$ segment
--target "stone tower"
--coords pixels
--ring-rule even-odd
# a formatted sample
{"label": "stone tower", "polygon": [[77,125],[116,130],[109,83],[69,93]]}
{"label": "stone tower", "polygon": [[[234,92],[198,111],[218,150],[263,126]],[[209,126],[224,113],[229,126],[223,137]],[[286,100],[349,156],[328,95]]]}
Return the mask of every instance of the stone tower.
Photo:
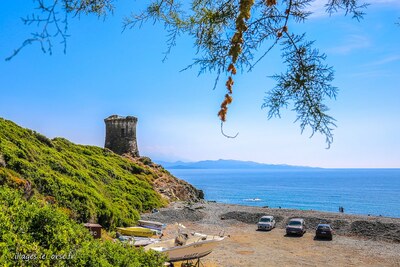
{"label": "stone tower", "polygon": [[132,116],[123,117],[116,115],[112,115],[105,119],[106,129],[105,147],[120,155],[127,153],[134,157],[139,157],[139,154],[136,137],[136,130],[137,118]]}

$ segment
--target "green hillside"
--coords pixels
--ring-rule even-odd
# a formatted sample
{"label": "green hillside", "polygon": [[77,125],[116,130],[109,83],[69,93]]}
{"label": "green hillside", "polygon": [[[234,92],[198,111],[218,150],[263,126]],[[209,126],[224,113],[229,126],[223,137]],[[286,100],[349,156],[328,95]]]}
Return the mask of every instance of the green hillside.
{"label": "green hillside", "polygon": [[158,193],[152,187],[152,181],[156,178],[156,174],[149,168],[142,167],[114,153],[107,149],[91,146],[76,145],[62,138],[49,139],[42,135],[31,130],[23,128],[10,121],[0,118],[0,185],[5,185],[11,188],[19,188],[27,200],[33,195],[41,197],[49,203],[62,208],[63,212],[71,218],[79,222],[96,222],[108,229],[112,229],[117,226],[131,225],[137,221],[140,212],[147,211],[165,204]]}
{"label": "green hillside", "polygon": [[88,230],[84,228],[82,224],[78,223],[67,216],[62,208],[60,208],[41,199],[38,193],[27,199],[20,190],[3,185],[0,189],[0,266],[64,266],[109,267],[115,266],[136,267],[157,267],[162,266],[166,259],[161,255],[152,251],[146,252],[141,249],[136,249],[119,242],[112,242],[107,240],[93,239]]}

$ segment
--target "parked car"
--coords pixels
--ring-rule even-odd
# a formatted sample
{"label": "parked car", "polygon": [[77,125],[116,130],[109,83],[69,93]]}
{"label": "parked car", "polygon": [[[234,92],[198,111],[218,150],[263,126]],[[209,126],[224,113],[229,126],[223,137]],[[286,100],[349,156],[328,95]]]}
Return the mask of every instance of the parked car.
{"label": "parked car", "polygon": [[273,216],[262,216],[257,224],[258,230],[273,230],[271,229],[275,228],[275,224],[276,224],[275,220]]}
{"label": "parked car", "polygon": [[316,227],[316,232],[315,237],[318,238],[326,238],[330,240],[332,240],[333,232],[333,228],[328,224],[318,224],[317,229]]}
{"label": "parked car", "polygon": [[300,218],[292,218],[290,220],[286,226],[286,233],[287,235],[291,235],[293,234],[303,236],[306,231],[306,227],[304,219]]}

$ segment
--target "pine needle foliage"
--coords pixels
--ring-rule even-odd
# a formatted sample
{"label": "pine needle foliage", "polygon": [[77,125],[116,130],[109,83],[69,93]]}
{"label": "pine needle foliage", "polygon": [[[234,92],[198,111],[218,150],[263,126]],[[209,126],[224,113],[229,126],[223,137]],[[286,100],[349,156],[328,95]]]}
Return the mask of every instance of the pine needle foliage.
{"label": "pine needle foliage", "polygon": [[[186,69],[199,66],[199,74],[209,72],[216,73],[215,88],[221,75],[229,75],[225,85],[227,91],[218,114],[221,121],[226,122],[228,107],[233,102],[233,76],[238,72],[248,71],[254,68],[277,44],[281,44],[283,62],[287,64],[289,70],[299,70],[296,75],[285,75],[286,81],[300,75],[299,79],[306,82],[299,83],[294,80],[290,81],[302,92],[292,93],[293,86],[286,87],[273,73],[266,73],[278,82],[275,88],[267,91],[263,108],[269,109],[267,117],[271,118],[278,114],[278,110],[290,102],[294,104],[301,130],[310,127],[313,133],[318,132],[326,136],[326,142],[329,147],[333,140],[334,119],[329,115],[325,100],[336,97],[337,89],[330,84],[333,80],[333,69],[322,64],[326,56],[312,48],[313,42],[306,41],[304,33],[296,33],[291,30],[293,24],[305,22],[311,13],[309,7],[314,0],[194,0],[188,2],[180,0],[150,0],[143,11],[133,10],[131,15],[124,18],[123,25],[124,29],[134,28],[148,22],[164,24],[168,36],[165,60],[176,44],[178,37],[184,34],[192,37],[196,50],[196,59]],[[94,14],[98,16],[105,16],[113,10],[113,0],[88,1],[84,0],[34,0],[42,12],[40,16],[34,14],[23,20],[25,24],[37,23],[44,30],[32,34],[8,59],[12,58],[24,47],[35,42],[39,42],[43,51],[52,53],[52,39],[58,38],[66,46],[68,15]],[[359,0],[326,0],[326,13],[331,14],[341,11],[358,20],[363,17],[366,4]],[[273,102],[280,98],[270,96],[279,90],[286,97],[284,102]],[[292,53],[288,49],[300,50],[295,52],[297,58],[302,54],[308,55],[301,60],[293,60]],[[310,90],[323,93],[311,99],[299,96],[309,95]],[[308,71],[304,71],[311,61],[317,62],[313,66],[313,75]],[[59,18],[59,14],[65,14],[64,20]],[[300,45],[295,42],[300,42],[308,45]],[[328,78],[322,82],[323,77]]]}
{"label": "pine needle foliage", "polygon": [[[221,0],[217,1],[201,0],[194,1],[190,9],[181,10],[182,2],[178,1],[161,1],[152,1],[152,7],[156,7],[157,12],[151,12],[147,9],[139,15],[133,15],[125,21],[125,27],[133,27],[149,20],[158,21],[164,24],[171,37],[167,51],[170,52],[178,34],[185,33],[193,37],[197,51],[198,58],[188,68],[198,65],[200,69],[199,74],[206,72],[213,72],[217,74],[216,83],[221,74],[227,74],[228,78],[225,84],[227,92],[224,97],[218,116],[223,123],[227,120],[228,107],[233,101],[234,75],[239,71],[250,70],[272,50],[277,44],[281,44],[283,62],[287,65],[287,73],[279,75],[268,74],[277,81],[276,87],[267,91],[262,108],[268,109],[268,118],[280,117],[280,109],[292,102],[302,133],[308,126],[313,133],[318,132],[325,136],[328,149],[333,141],[333,130],[336,126],[334,118],[327,113],[329,109],[325,103],[327,99],[335,99],[337,94],[337,88],[331,85],[334,77],[333,69],[325,64],[326,55],[313,48],[314,42],[305,40],[305,34],[291,32],[289,25],[306,21],[311,13],[308,8],[314,0],[263,0],[259,1],[247,0]],[[346,14],[352,14],[354,18],[359,19],[364,15],[363,10],[367,5],[357,0],[328,0],[326,4],[326,11],[330,14],[343,10]],[[255,57],[261,50],[261,56]]]}
{"label": "pine needle foliage", "polygon": [[332,68],[324,64],[326,56],[317,50],[312,48],[312,42],[304,41],[304,35],[299,36],[286,34],[282,43],[284,52],[283,56],[287,65],[287,71],[281,74],[272,76],[277,82],[277,86],[267,93],[263,107],[269,110],[268,117],[280,117],[280,111],[281,107],[287,107],[293,101],[293,109],[297,114],[297,121],[300,121],[300,127],[303,132],[307,125],[311,128],[313,134],[318,131],[325,136],[328,147],[333,141],[332,129],[336,126],[332,117],[327,114],[328,108],[323,102],[327,98],[336,98],[337,92],[337,88],[332,86],[330,83],[333,79],[333,72]]}

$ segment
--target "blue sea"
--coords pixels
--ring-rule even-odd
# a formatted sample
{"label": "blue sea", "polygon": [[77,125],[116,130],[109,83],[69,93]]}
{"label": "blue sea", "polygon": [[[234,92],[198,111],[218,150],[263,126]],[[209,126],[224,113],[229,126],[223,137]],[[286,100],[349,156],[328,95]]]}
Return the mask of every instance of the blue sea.
{"label": "blue sea", "polygon": [[173,175],[190,183],[199,189],[204,191],[206,200],[212,200],[223,203],[257,206],[268,206],[272,208],[290,208],[304,210],[313,210],[338,212],[339,206],[344,207],[344,213],[384,216],[400,218],[400,169],[311,169],[292,170],[288,169],[282,170],[238,169],[173,169],[169,170]]}

